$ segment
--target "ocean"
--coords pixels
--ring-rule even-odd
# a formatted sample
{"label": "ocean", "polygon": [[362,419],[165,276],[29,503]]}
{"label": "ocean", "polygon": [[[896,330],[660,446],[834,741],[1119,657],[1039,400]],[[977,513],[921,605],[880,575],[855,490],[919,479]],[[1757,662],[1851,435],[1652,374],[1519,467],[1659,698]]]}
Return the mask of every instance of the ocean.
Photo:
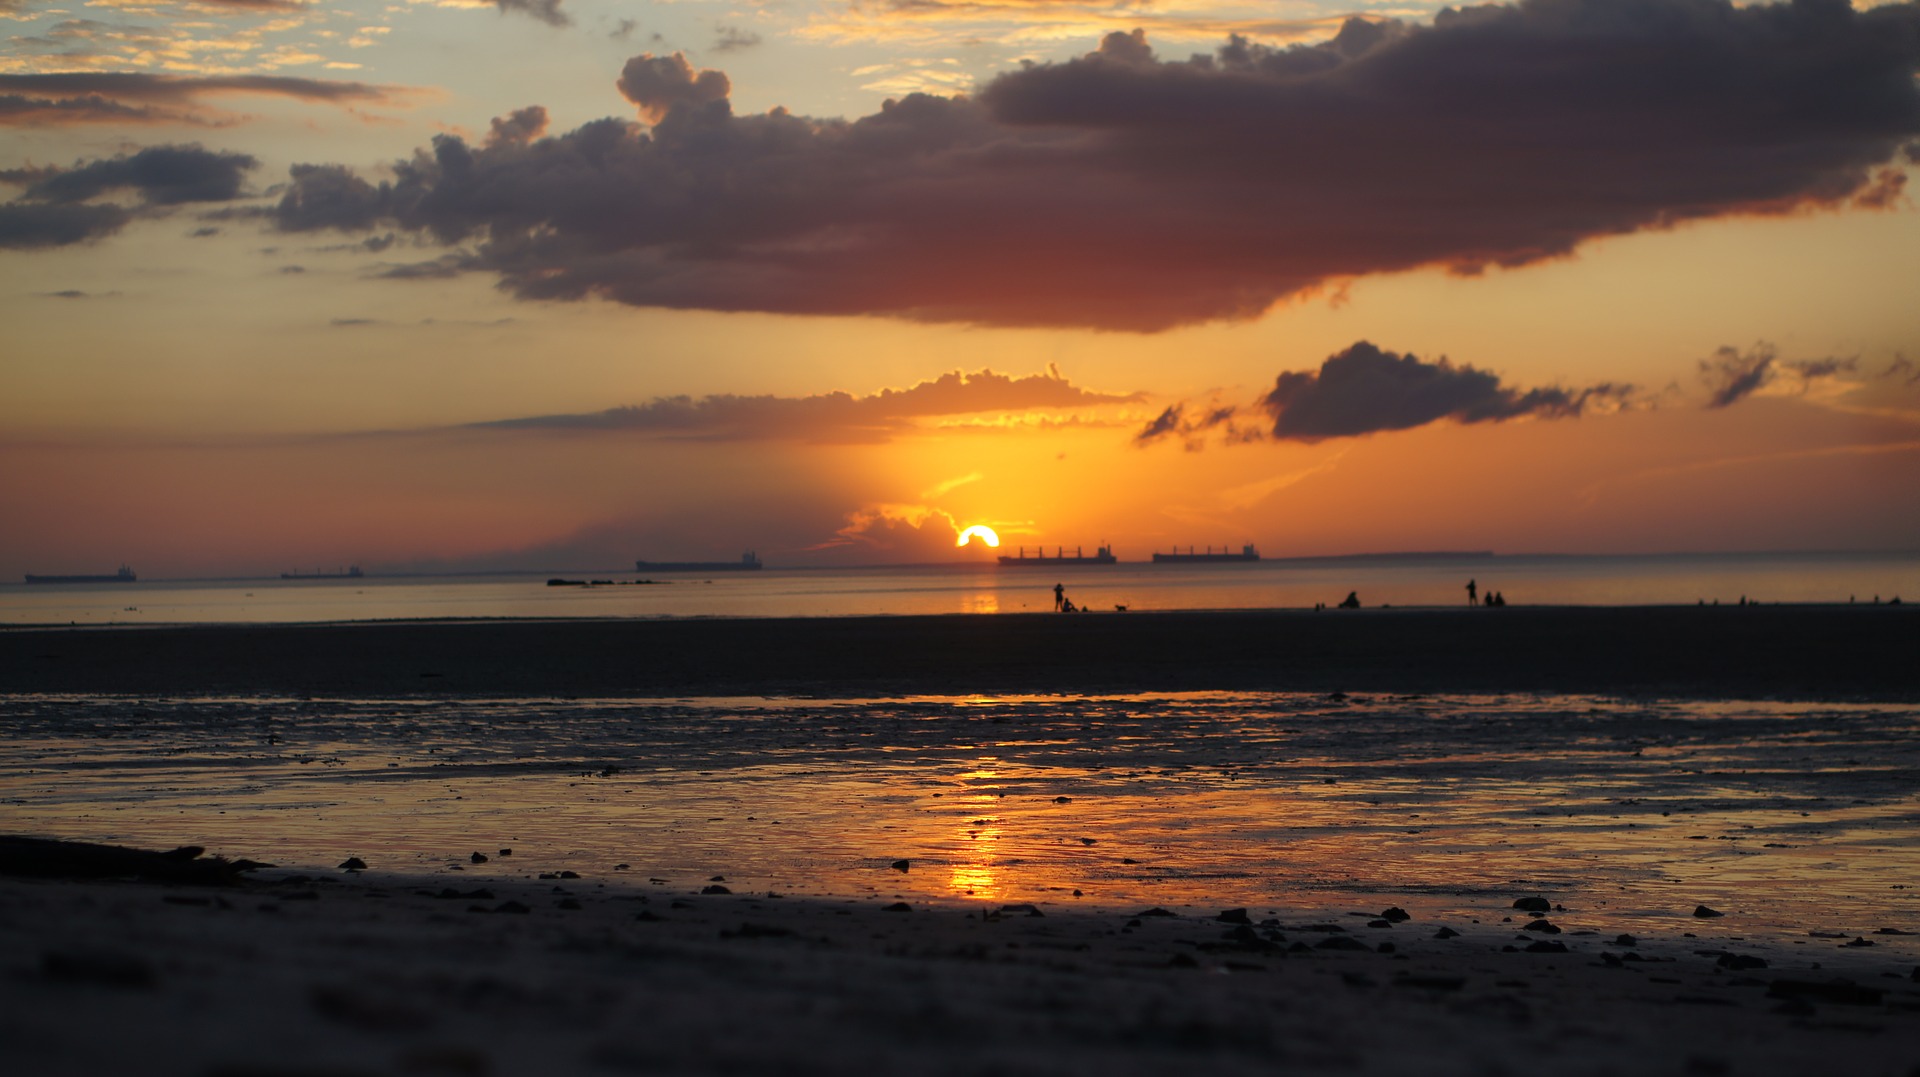
{"label": "ocean", "polygon": [[[0,624],[298,623],[400,619],[762,617],[1013,613],[1051,610],[1056,582],[1076,604],[1090,611],[1297,608],[1336,604],[1352,591],[1365,606],[1444,606],[1464,604],[1469,579],[1481,594],[1498,591],[1513,605],[1622,605],[1867,602],[1920,597],[1920,552],[1628,556],[1424,555],[1270,560],[1252,564],[1083,566],[1004,568],[988,565],[797,569],[773,567],[752,573],[657,574],[649,586],[548,587],[550,573],[450,577],[382,576],[335,580],[142,581],[132,584],[0,584]],[[632,581],[635,572],[571,572],[565,578]]]}

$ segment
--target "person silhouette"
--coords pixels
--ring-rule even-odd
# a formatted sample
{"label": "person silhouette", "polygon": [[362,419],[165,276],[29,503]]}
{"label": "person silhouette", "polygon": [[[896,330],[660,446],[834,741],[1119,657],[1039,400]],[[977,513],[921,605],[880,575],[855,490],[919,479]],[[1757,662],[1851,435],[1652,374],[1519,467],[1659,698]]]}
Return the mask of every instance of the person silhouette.
{"label": "person silhouette", "polygon": [[1468,595],[1469,606],[1474,606],[1478,604],[1476,599],[1477,593],[1477,584],[1474,579],[1470,579],[1465,588]]}
{"label": "person silhouette", "polygon": [[1054,588],[1055,606],[1055,611],[1060,612],[1064,610],[1066,602],[1064,592],[1064,587],[1062,583],[1056,583]]}

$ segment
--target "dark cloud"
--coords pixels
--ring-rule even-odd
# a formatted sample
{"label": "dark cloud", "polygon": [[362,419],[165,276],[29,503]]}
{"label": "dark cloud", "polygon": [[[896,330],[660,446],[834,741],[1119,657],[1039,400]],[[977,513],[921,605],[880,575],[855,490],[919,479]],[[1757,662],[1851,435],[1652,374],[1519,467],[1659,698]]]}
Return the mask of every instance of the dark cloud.
{"label": "dark cloud", "polygon": [[729,52],[743,50],[762,44],[762,36],[750,29],[720,24],[716,29],[716,36],[711,48],[714,52]]}
{"label": "dark cloud", "polygon": [[1878,376],[1881,380],[1898,378],[1904,385],[1913,385],[1920,382],[1920,370],[1905,354],[1897,353],[1887,369]]}
{"label": "dark cloud", "polygon": [[149,147],[130,154],[78,163],[70,168],[51,168],[0,173],[0,180],[29,180],[22,199],[63,204],[83,202],[119,191],[135,191],[147,204],[158,205],[227,201],[239,196],[246,172],[258,166],[258,160],[245,154],[211,151],[193,144]]}
{"label": "dark cloud", "polygon": [[802,397],[720,395],[658,398],[646,404],[587,414],[533,417],[478,424],[489,428],[630,431],[666,437],[711,440],[781,439],[826,442],[877,442],[912,428],[915,419],[996,411],[1081,407],[1135,401],[1139,396],[1096,393],[1075,386],[1051,369],[1047,373],[1016,378],[986,370],[971,374],[952,372],[903,390],[888,389],[865,397],[839,392]]}
{"label": "dark cloud", "polygon": [[0,205],[0,249],[33,249],[65,246],[100,238],[118,231],[133,218],[130,211],[114,205],[81,205],[14,202]]}
{"label": "dark cloud", "polygon": [[505,117],[496,117],[490,121],[490,131],[487,141],[487,145],[512,144],[525,144],[545,135],[549,120],[547,111],[544,107],[536,105],[517,110]]}
{"label": "dark cloud", "polygon": [[45,126],[96,123],[177,123],[204,124],[232,121],[232,117],[202,114],[193,107],[208,96],[246,94],[286,97],[310,102],[349,105],[365,103],[391,103],[410,92],[401,88],[356,82],[264,75],[218,76],[180,76],[134,73],[71,72],[40,74],[0,74],[0,126]]}
{"label": "dark cloud", "polygon": [[566,27],[572,24],[572,18],[561,9],[561,0],[494,0],[495,5],[503,13],[517,13],[526,15],[554,27]]}
{"label": "dark cloud", "polygon": [[1859,357],[1831,357],[1801,360],[1780,360],[1773,344],[1762,341],[1745,352],[1731,346],[1721,346],[1711,358],[1699,361],[1699,370],[1710,391],[1707,407],[1715,409],[1730,406],[1783,377],[1797,380],[1802,392],[1814,381],[1854,372],[1858,368]]}
{"label": "dark cloud", "polygon": [[878,314],[926,320],[1144,330],[1258,315],[1277,299],[1347,277],[1435,265],[1466,272],[1563,256],[1588,239],[1721,216],[1876,202],[1887,164],[1920,130],[1920,5],[1909,1],[1855,12],[1844,0],[1736,7],[1724,0],[1532,0],[1441,12],[1430,27],[1352,21],[1330,42],[1274,49],[1235,39],[1211,56],[1157,60],[1142,35],[1112,35],[1089,57],[1006,73],[973,99],[909,95],[853,122],[732,113],[723,73],[695,70],[682,56],[638,56],[618,81],[652,129],[608,119],[534,142],[474,146],[450,136],[395,166],[390,182],[355,188],[350,213],[312,213],[309,189],[346,180],[318,165],[296,175],[278,223],[286,229],[382,226],[478,247],[475,263],[524,299],[606,298],[641,306],[827,314]]}
{"label": "dark cloud", "polygon": [[[1190,418],[1183,403],[1169,408],[1135,435],[1135,444],[1146,445],[1172,436],[1187,439],[1189,448],[1199,447],[1194,439],[1216,428],[1224,428],[1229,443],[1271,439],[1310,442],[1418,427],[1445,419],[1461,423],[1495,422],[1527,416],[1550,418],[1576,417],[1593,408],[1614,409],[1631,403],[1636,393],[1632,386],[1604,384],[1578,390],[1543,388],[1521,391],[1502,384],[1498,375],[1442,358],[1429,362],[1410,354],[1397,355],[1363,340],[1325,359],[1318,370],[1280,373],[1272,390],[1247,409],[1215,405]],[[1238,426],[1233,420],[1251,413],[1263,416],[1265,428]]]}

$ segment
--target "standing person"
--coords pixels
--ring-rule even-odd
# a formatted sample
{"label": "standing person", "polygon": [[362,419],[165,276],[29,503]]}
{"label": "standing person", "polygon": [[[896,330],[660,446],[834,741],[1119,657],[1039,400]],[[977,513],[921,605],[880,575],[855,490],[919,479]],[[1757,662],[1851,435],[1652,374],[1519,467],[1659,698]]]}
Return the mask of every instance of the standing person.
{"label": "standing person", "polygon": [[1059,612],[1063,611],[1065,604],[1064,587],[1062,583],[1056,583],[1054,588],[1055,606],[1055,611]]}
{"label": "standing person", "polygon": [[1469,606],[1477,606],[1477,581],[1471,578],[1465,587],[1468,596]]}

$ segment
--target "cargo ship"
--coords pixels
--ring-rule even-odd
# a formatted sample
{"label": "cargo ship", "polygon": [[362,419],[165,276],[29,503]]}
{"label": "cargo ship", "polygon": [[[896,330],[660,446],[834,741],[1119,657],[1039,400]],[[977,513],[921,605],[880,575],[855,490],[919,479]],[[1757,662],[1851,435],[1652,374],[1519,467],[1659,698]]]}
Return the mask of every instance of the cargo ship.
{"label": "cargo ship", "polygon": [[285,572],[280,574],[280,578],[284,580],[350,579],[359,579],[365,575],[358,566],[352,566],[342,571],[330,572],[318,570],[311,573],[297,572]]}
{"label": "cargo ship", "polygon": [[1254,545],[1246,544],[1236,554],[1223,545],[1217,553],[1210,545],[1204,552],[1198,552],[1191,546],[1183,554],[1176,546],[1171,553],[1152,553],[1152,562],[1157,564],[1174,563],[1239,563],[1258,562],[1261,558]]}
{"label": "cargo ship", "polygon": [[130,567],[123,565],[115,574],[91,575],[39,575],[27,574],[24,581],[29,584],[79,584],[102,583],[129,583],[137,581],[137,577]]}
{"label": "cargo ship", "polygon": [[1037,547],[1035,555],[1031,557],[1026,556],[1024,547],[1020,547],[1016,555],[1000,555],[997,562],[1004,566],[1035,567],[1073,565],[1109,565],[1117,563],[1110,545],[1100,545],[1093,556],[1084,555],[1083,547],[1076,547],[1075,555],[1064,555],[1064,547],[1056,547],[1056,553],[1051,556],[1045,554],[1044,547]]}
{"label": "cargo ship", "polygon": [[659,562],[640,560],[635,562],[637,572],[705,572],[758,570],[764,567],[755,552],[746,552],[738,561],[726,562]]}

